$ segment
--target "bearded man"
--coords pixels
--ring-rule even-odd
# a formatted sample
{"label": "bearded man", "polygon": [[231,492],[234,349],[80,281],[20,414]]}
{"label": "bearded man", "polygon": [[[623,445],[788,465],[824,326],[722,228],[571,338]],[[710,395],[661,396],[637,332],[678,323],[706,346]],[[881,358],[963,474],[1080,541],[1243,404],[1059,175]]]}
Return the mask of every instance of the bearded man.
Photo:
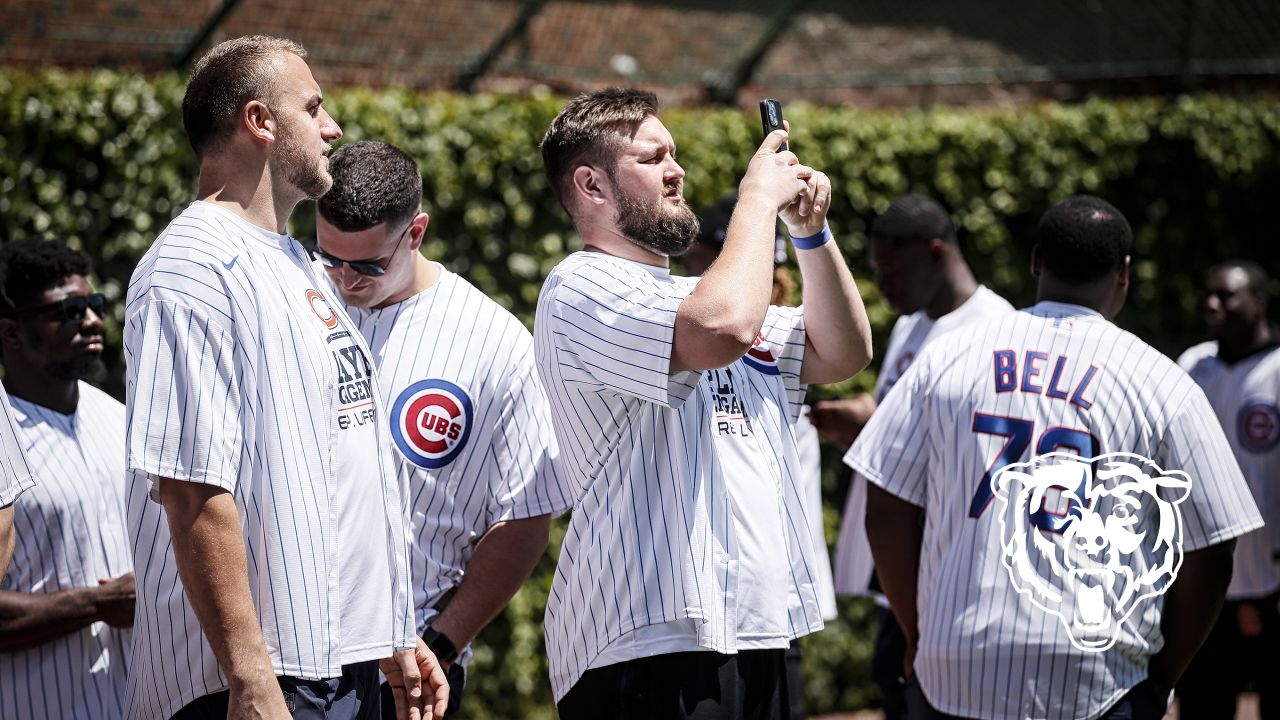
{"label": "bearded man", "polygon": [[[788,136],[784,129],[768,135],[750,162],[719,258],[698,278],[674,277],[667,260],[685,251],[698,235],[698,221],[683,199],[684,171],[676,160],[676,143],[660,120],[652,93],[612,88],[572,100],[552,123],[541,144],[548,179],[585,245],[554,268],[541,290],[535,324],[535,357],[548,393],[560,450],[555,475],[574,507],[547,605],[546,636],[551,678],[561,717],[787,718],[785,653],[790,641],[824,626],[814,586],[817,572],[794,430],[806,384],[842,381],[865,367],[871,356],[869,325],[856,286],[825,222],[832,195],[829,179],[779,148]],[[804,285],[803,308],[770,307],[776,217],[785,221],[796,248]]]}

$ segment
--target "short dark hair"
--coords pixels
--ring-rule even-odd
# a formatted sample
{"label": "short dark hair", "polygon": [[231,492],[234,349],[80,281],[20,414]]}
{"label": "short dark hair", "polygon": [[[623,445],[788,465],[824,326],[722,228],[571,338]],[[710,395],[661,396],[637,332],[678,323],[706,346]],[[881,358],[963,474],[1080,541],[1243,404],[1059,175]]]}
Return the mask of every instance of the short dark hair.
{"label": "short dark hair", "polygon": [[892,201],[887,209],[873,220],[870,226],[869,236],[891,240],[910,241],[939,239],[956,245],[957,240],[954,225],[950,216],[940,203],[930,197],[916,193],[908,193],[899,196]]}
{"label": "short dark hair", "polygon": [[285,52],[304,58],[307,52],[301,45],[290,40],[266,36],[254,35],[225,41],[213,47],[195,65],[187,85],[182,104],[183,123],[189,140],[198,158],[219,145],[233,134],[237,115],[248,101],[259,100],[270,105],[274,91],[274,74],[271,70],[270,62]]}
{"label": "short dark hair", "polygon": [[567,203],[573,170],[583,164],[598,166],[611,174],[621,147],[623,133],[633,132],[647,117],[657,116],[659,107],[655,94],[643,90],[624,88],[610,88],[589,94],[579,94],[554,118],[540,144],[546,176],[562,207],[569,211]]}
{"label": "short dark hair", "polygon": [[1129,224],[1121,212],[1108,202],[1095,196],[1080,195],[1068,198],[1051,207],[1041,218],[1038,229],[1038,249],[1044,270],[1056,278],[1071,283],[1085,283],[1094,281],[1120,269],[1132,246],[1132,232]]}
{"label": "short dark hair", "polygon": [[1233,259],[1214,266],[1210,270],[1210,274],[1222,271],[1237,269],[1245,273],[1248,281],[1247,288],[1265,303],[1270,300],[1271,290],[1271,280],[1265,270],[1257,263],[1251,260]]}
{"label": "short dark hair", "polygon": [[72,249],[61,240],[45,240],[29,238],[9,242],[0,248],[0,316],[12,317],[16,310],[34,305],[40,295],[74,275],[86,276],[90,269],[90,261],[87,255],[80,251]]}
{"label": "short dark hair", "polygon": [[379,141],[359,141],[342,146],[330,155],[329,169],[334,185],[317,202],[319,212],[325,220],[343,232],[358,232],[382,223],[394,225],[406,222],[416,215],[422,203],[422,176],[414,159],[397,147]]}

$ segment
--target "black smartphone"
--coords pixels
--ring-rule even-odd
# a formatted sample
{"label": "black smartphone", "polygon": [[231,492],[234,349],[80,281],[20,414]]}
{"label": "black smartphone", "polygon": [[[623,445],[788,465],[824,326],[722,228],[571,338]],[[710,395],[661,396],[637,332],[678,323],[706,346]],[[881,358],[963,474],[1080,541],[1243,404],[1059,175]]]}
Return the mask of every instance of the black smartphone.
{"label": "black smartphone", "polygon": [[[759,102],[763,130],[766,136],[770,133],[779,129],[783,129],[783,122],[782,107],[780,101],[772,99],[764,99]],[[789,145],[785,142],[779,147],[779,152],[786,151]]]}

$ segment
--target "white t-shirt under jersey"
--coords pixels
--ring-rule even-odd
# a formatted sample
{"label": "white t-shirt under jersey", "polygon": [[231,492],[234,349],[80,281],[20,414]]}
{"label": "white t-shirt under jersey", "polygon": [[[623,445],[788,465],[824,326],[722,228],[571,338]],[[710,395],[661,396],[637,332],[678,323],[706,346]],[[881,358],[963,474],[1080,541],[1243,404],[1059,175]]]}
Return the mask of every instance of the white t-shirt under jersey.
{"label": "white t-shirt under jersey", "polygon": [[[1148,660],[1164,643],[1160,625],[1165,597],[1155,584],[1134,587],[1135,579],[1151,572],[1166,581],[1175,543],[1184,554],[1226,541],[1261,526],[1262,521],[1205,396],[1191,379],[1165,356],[1085,307],[1043,301],[1033,307],[938,338],[923,351],[885,399],[845,458],[847,464],[884,490],[924,510],[924,522],[918,581],[919,646],[913,669],[930,704],[946,714],[985,719],[1089,720],[1100,716],[1147,675]],[[1140,493],[1091,494],[1089,486],[1073,489],[1075,497],[1090,497],[1088,519],[1067,493],[1046,492],[1023,505],[994,498],[990,472],[1058,449],[1090,458],[1117,452],[1137,454],[1165,470],[1186,472],[1189,490],[1165,489],[1149,478]],[[1100,598],[1115,644],[1080,650],[1062,619]],[[1102,573],[1075,575],[1076,560],[1057,562],[1063,552],[1076,559],[1098,538],[1090,528],[1107,517],[1099,556],[1116,565],[1106,590],[1078,578],[1103,578]],[[1057,615],[1038,604],[1062,597]],[[1009,573],[1021,567],[1023,584],[1017,586]],[[1006,532],[1028,550],[1019,556]]]}
{"label": "white t-shirt under jersey", "polygon": [[[438,612],[435,607],[446,593],[461,583],[479,539],[496,523],[560,512],[571,505],[552,478],[555,442],[546,395],[534,364],[532,336],[519,320],[458,275],[441,268],[439,280],[430,288],[399,303],[380,309],[346,308],[370,346],[379,373],[398,472],[410,491],[413,536],[412,569],[417,628],[423,629]],[[471,656],[469,646],[461,649],[464,664]]]}
{"label": "white t-shirt under jersey", "polygon": [[[770,308],[759,340],[746,356],[715,372],[669,372],[676,310],[698,280],[600,253],[578,252],[563,260],[547,278],[540,296],[535,327],[535,355],[549,395],[561,453],[556,473],[566,495],[576,499],[548,601],[545,630],[554,696],[560,700],[599,657],[625,646],[618,659],[693,648],[731,654],[746,647],[785,647],[790,639],[818,630],[823,624],[815,590],[817,572],[793,428],[805,390],[798,380],[806,341],[800,308]],[[730,479],[731,468],[746,468],[751,475]],[[763,585],[752,585],[763,571],[773,573]]]}
{"label": "white t-shirt under jersey", "polygon": [[[931,318],[922,310],[898,318],[892,330],[877,379],[874,396],[880,403],[928,342],[968,324],[992,319],[1015,310],[1006,300],[984,286],[980,287],[957,309],[937,319]],[[866,496],[867,491],[865,480],[854,473],[843,513],[834,559],[834,581],[837,592],[844,595],[862,595],[868,592],[874,566],[865,532]]]}
{"label": "white t-shirt under jersey", "polygon": [[[13,396],[8,397],[23,449],[33,465],[43,468],[41,483],[20,497],[14,505],[15,556],[0,590],[41,594],[98,586],[98,580],[116,578],[133,570],[125,520],[124,406],[95,387],[80,382],[78,409],[68,416]],[[28,650],[0,653],[0,717],[33,720],[80,717],[110,720],[123,717],[127,703],[126,673],[131,631],[97,622]]]}
{"label": "white t-shirt under jersey", "polygon": [[1233,600],[1261,598],[1280,590],[1280,509],[1280,347],[1272,347],[1249,356],[1233,364],[1227,364],[1218,357],[1217,343],[1211,341],[1189,348],[1177,361],[1203,389],[1218,418],[1266,524],[1238,539],[1234,554],[1234,569],[1226,598]]}
{"label": "white t-shirt under jersey", "polygon": [[389,656],[395,648],[413,647],[407,497],[394,471],[381,396],[363,339],[295,240],[263,230],[213,203],[195,202],[170,223],[139,264],[130,283],[125,317],[130,529],[138,586],[138,609],[130,671],[131,717],[165,719],[193,699],[228,687],[191,607],[176,570],[165,512],[155,497],[157,477],[214,485],[233,493],[245,536],[249,586],[275,673],[307,679],[338,677],[344,665]]}

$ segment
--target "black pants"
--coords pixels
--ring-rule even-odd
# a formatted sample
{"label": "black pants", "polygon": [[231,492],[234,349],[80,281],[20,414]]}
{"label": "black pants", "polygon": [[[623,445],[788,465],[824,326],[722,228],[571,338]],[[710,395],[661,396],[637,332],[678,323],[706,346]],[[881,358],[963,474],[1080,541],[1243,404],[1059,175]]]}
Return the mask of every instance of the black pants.
{"label": "black pants", "polygon": [[[1197,718],[1231,718],[1235,716],[1238,695],[1248,689],[1251,681],[1260,698],[1260,716],[1265,720],[1280,719],[1280,613],[1277,609],[1280,593],[1254,600],[1226,602],[1214,627],[1177,687],[1182,717],[1193,720]],[[1239,623],[1241,608],[1247,604],[1252,606],[1262,620],[1261,634],[1245,638]]]}
{"label": "black pants", "polygon": [[885,720],[904,720],[907,716],[907,704],[903,681],[904,664],[907,644],[905,636],[890,609],[878,607],[879,621],[872,662],[872,677],[881,692]]}
{"label": "black pants", "polygon": [[[342,677],[322,680],[306,680],[290,677],[277,678],[287,705],[294,718],[309,720],[329,720],[338,718],[361,720],[377,720],[380,716],[380,695],[378,689],[379,672],[377,660],[344,666]],[[173,716],[173,720],[226,720],[229,707],[229,691],[222,691],[198,698],[181,709]]]}
{"label": "black pants", "polygon": [[[1165,697],[1156,697],[1144,681],[1134,687],[1102,715],[1098,720],[1161,720],[1167,712]],[[958,716],[948,715],[937,710],[929,704],[916,678],[912,677],[905,682],[904,691],[910,720],[966,720]],[[1182,715],[1190,720],[1197,720],[1197,717]],[[1235,716],[1229,714],[1228,719]]]}
{"label": "black pants", "polygon": [[805,684],[803,664],[803,658],[800,645],[800,639],[792,640],[785,656],[787,685],[789,698],[789,720],[806,720],[804,688]]}
{"label": "black pants", "polygon": [[785,650],[748,650],[732,655],[702,651],[665,654],[638,659],[587,671],[557,705],[562,720],[737,720],[787,720],[790,713]]}
{"label": "black pants", "polygon": [[[455,662],[449,668],[446,673],[450,691],[445,717],[454,720],[459,709],[464,689],[466,676],[465,669],[461,664]],[[381,687],[382,707],[382,720],[396,720],[396,711],[393,693],[389,684],[384,682]],[[424,682],[424,695],[428,693]]]}

